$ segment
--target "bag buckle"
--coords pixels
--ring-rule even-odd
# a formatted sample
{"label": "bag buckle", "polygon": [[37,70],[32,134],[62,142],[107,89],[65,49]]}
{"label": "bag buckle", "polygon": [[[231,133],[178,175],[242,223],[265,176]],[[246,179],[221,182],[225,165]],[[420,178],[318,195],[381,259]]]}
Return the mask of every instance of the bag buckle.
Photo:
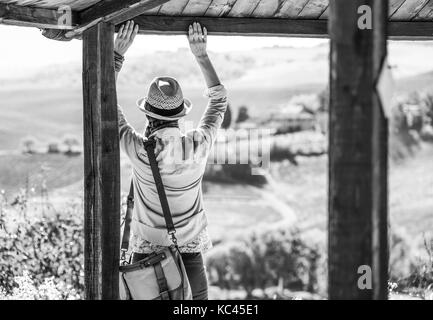
{"label": "bag buckle", "polygon": [[127,250],[125,249],[121,249],[121,255],[120,259],[122,263],[122,264],[126,264],[126,256]]}
{"label": "bag buckle", "polygon": [[134,198],[129,196],[127,198],[127,208],[133,208],[134,206]]}
{"label": "bag buckle", "polygon": [[172,230],[167,233],[170,235],[171,240],[176,247],[177,245],[177,238],[175,236],[176,230]]}

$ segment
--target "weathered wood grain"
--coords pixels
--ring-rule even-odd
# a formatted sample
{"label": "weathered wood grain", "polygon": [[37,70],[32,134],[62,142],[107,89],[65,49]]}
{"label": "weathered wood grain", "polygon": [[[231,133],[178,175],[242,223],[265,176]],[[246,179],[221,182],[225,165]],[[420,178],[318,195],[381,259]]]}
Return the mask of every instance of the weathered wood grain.
{"label": "weathered wood grain", "polygon": [[108,19],[104,19],[111,22],[116,25],[118,24],[134,18],[139,15],[144,14],[150,14],[156,10],[157,13],[162,8],[162,4],[167,2],[170,0],[153,0],[148,2],[139,4],[114,15]]}
{"label": "weathered wood grain", "polygon": [[[388,263],[387,238],[387,198],[388,124],[381,107],[375,87],[382,62],[387,53],[386,36],[388,9],[386,1],[366,0],[333,0],[330,5],[331,67],[330,87],[329,186],[328,289],[330,299],[387,299]],[[374,30],[359,30],[357,23],[358,17],[357,8],[364,4],[372,6]],[[372,290],[362,290],[358,285],[358,270],[359,266],[369,266],[372,271]]]}
{"label": "weathered wood grain", "polygon": [[85,31],[83,35],[83,100],[84,134],[84,217],[85,246],[84,250],[85,278],[85,298],[89,300],[100,299],[118,299],[119,289],[119,274],[118,270],[119,262],[120,224],[120,165],[116,91],[114,69],[113,45],[114,25],[106,23],[100,23]]}
{"label": "weathered wood grain", "polygon": [[282,2],[274,16],[278,18],[288,18],[295,19],[297,18],[299,14],[307,4],[309,0],[287,0],[283,2]]}
{"label": "weathered wood grain", "polygon": [[30,6],[42,8],[56,9],[64,5],[68,6],[74,11],[79,11],[84,9],[93,5],[102,0],[0,0],[0,3],[6,3],[13,4],[21,6]]}
{"label": "weathered wood grain", "polygon": [[227,16],[227,15],[231,10],[233,6],[236,2],[236,0],[213,0],[205,14],[207,16],[218,17],[222,17]]}
{"label": "weathered wood grain", "polygon": [[155,7],[151,9],[146,10],[144,13],[147,14],[154,15],[158,14],[158,13],[160,10],[162,6],[162,5]]}
{"label": "weathered wood grain", "polygon": [[390,20],[397,21],[408,21],[412,20],[423,7],[427,4],[429,0],[406,0],[396,11],[390,18]]}
{"label": "weathered wood grain", "polygon": [[396,40],[433,40],[433,34],[432,30],[433,26],[432,22],[418,21],[407,22],[395,21],[391,21],[388,25],[389,35],[391,39]]}
{"label": "weathered wood grain", "polygon": [[433,0],[430,0],[417,14],[414,18],[414,20],[419,21],[432,21],[433,19]]}
{"label": "weathered wood grain", "polygon": [[80,21],[82,25],[88,24],[95,20],[102,18],[106,21],[115,21],[112,23],[119,23],[132,18],[154,8],[161,6],[163,4],[168,2],[168,0],[148,0],[143,2],[140,0],[125,0],[121,1],[115,0],[106,0],[96,4],[93,6],[85,10],[80,12]]}
{"label": "weathered wood grain", "polygon": [[184,9],[182,13],[182,15],[193,16],[203,16],[206,12],[210,5],[212,1],[213,0],[190,0]]}
{"label": "weathered wood grain", "polygon": [[388,11],[389,16],[392,16],[401,6],[406,0],[389,0],[389,7]]}
{"label": "weathered wood grain", "polygon": [[304,7],[298,15],[298,18],[307,19],[318,19],[324,12],[328,6],[329,5],[329,1],[325,0],[310,0]]}
{"label": "weathered wood grain", "polygon": [[178,0],[172,1],[174,0],[170,1],[166,2],[168,3],[163,4],[159,12],[162,15],[167,15],[171,16],[180,15],[188,3],[189,0]]}
{"label": "weathered wood grain", "polygon": [[319,18],[320,19],[329,19],[329,13],[330,9],[328,4],[328,7],[326,9]]}
{"label": "weathered wood grain", "polygon": [[260,1],[261,0],[237,0],[235,4],[233,6],[228,15],[230,17],[249,17],[256,8]]}
{"label": "weathered wood grain", "polygon": [[254,11],[252,12],[251,17],[263,17],[261,18],[268,17],[273,17],[274,15],[277,11],[280,5],[280,3],[284,1],[285,0],[261,0],[258,4]]}
{"label": "weathered wood grain", "polygon": [[323,20],[297,20],[246,18],[214,17],[182,17],[152,16],[142,15],[134,19],[140,26],[139,34],[169,34],[173,35],[186,34],[188,26],[194,21],[197,21],[207,28],[209,34],[220,35],[239,35],[262,36],[294,36],[325,37],[327,34],[327,21]]}

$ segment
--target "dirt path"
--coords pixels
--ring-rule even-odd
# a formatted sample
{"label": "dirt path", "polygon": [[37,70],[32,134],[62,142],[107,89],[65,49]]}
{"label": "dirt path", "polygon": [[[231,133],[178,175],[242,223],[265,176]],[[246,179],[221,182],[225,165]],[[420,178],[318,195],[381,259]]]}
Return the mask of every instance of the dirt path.
{"label": "dirt path", "polygon": [[268,182],[267,188],[261,191],[262,197],[268,201],[269,205],[283,217],[282,221],[276,222],[275,226],[283,224],[286,225],[294,225],[297,219],[295,212],[291,207],[286,204],[284,200],[285,196],[282,191],[284,188],[267,172],[263,172]]}

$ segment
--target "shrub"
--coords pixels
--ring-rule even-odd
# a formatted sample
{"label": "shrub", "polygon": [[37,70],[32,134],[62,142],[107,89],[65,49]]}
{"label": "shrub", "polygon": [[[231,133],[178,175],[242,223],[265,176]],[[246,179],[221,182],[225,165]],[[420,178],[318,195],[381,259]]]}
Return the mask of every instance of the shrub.
{"label": "shrub", "polygon": [[390,155],[393,160],[397,161],[402,160],[409,156],[412,156],[419,147],[420,142],[418,138],[410,128],[408,122],[407,118],[403,110],[403,104],[399,104],[394,108],[392,110],[392,116],[390,122]]}
{"label": "shrub", "polygon": [[228,104],[227,109],[224,115],[223,121],[221,125],[221,128],[224,129],[228,129],[231,125],[232,120],[232,116],[230,104]]}
{"label": "shrub", "polygon": [[236,184],[237,183],[244,183],[259,186],[261,186],[267,183],[267,180],[265,176],[257,175],[253,175],[252,172],[253,165],[249,164],[225,164],[221,165],[207,165],[205,173],[203,179],[204,181]]}
{"label": "shrub", "polygon": [[405,233],[403,229],[399,229],[395,230],[391,230],[389,238],[390,252],[389,263],[390,281],[397,281],[401,279],[410,274],[414,271],[415,266],[415,262],[412,254],[414,249],[410,242],[410,237]]}
{"label": "shrub", "polygon": [[58,142],[51,142],[48,144],[47,153],[54,154],[60,153],[60,149],[59,144]]}
{"label": "shrub", "polygon": [[246,106],[241,106],[240,108],[239,106],[238,115],[236,121],[236,123],[240,123],[244,122],[250,118],[249,116],[248,109]]}
{"label": "shrub", "polygon": [[329,87],[328,85],[325,89],[320,92],[318,96],[319,104],[319,110],[317,111],[323,112],[327,112],[329,111],[329,107],[330,95]]}
{"label": "shrub", "polygon": [[318,291],[318,263],[322,256],[322,252],[317,245],[306,243],[300,236],[299,231],[274,230],[270,232],[265,232],[261,234],[253,234],[235,244],[231,245],[224,250],[217,250],[216,253],[211,253],[207,260],[207,265],[210,283],[225,289],[242,289],[247,292],[247,296],[251,297],[253,290],[281,285],[285,288],[314,292]]}
{"label": "shrub", "polygon": [[287,160],[294,165],[298,165],[298,163],[296,159],[296,153],[292,152],[291,148],[289,147],[281,146],[277,144],[273,144],[270,151],[270,157],[271,161],[276,161],[276,162],[280,161]]}
{"label": "shrub", "polygon": [[0,287],[0,300],[71,300],[80,299],[79,295],[71,285],[67,285],[63,282],[54,283],[54,278],[46,278],[42,284],[36,285],[34,280],[32,280],[29,272],[25,270],[22,276],[13,277],[16,284],[11,293],[7,293],[4,289]]}
{"label": "shrub", "polygon": [[[83,243],[84,239],[81,203],[68,205],[61,214],[53,211],[44,216],[28,217],[28,202],[25,196],[21,196],[13,205],[9,205],[3,200],[0,209],[0,286],[6,295],[14,295],[20,286],[19,277],[28,275],[35,288],[47,284],[47,279],[51,279],[55,286],[64,288],[69,287],[75,290],[79,296],[82,292],[84,287],[83,278]],[[27,280],[20,284],[30,284]],[[70,290],[65,289],[64,296]]]}
{"label": "shrub", "polygon": [[73,135],[66,135],[63,139],[63,144],[65,145],[67,149],[66,154],[69,155],[78,155],[81,153],[77,151],[74,148],[80,145],[80,143],[79,138]]}
{"label": "shrub", "polygon": [[23,149],[23,153],[31,154],[36,153],[36,148],[37,142],[36,138],[31,136],[27,136],[21,140],[21,142]]}

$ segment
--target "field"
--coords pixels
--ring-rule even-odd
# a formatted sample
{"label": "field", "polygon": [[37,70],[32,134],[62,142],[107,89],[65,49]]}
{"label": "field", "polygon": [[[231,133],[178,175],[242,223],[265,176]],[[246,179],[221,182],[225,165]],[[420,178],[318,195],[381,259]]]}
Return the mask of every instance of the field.
{"label": "field", "polygon": [[[283,219],[286,223],[295,224],[304,231],[315,230],[326,231],[327,215],[327,156],[310,158],[298,157],[297,167],[287,161],[271,163],[270,173],[267,177],[269,184],[262,188],[245,185],[220,184],[207,182],[204,186],[205,194],[205,205],[209,216],[210,230],[216,243],[234,239],[249,230],[261,229],[280,223]],[[425,144],[415,156],[401,163],[390,163],[390,218],[392,227],[405,229],[416,242],[420,242],[424,233],[433,230],[433,161],[433,145]],[[72,199],[82,196],[82,170],[83,160],[82,156],[71,157],[60,154],[56,155],[0,155],[0,189],[5,190],[10,200],[19,190],[27,185],[34,190],[35,197],[39,197],[41,184],[45,184],[52,202],[56,205],[62,206],[68,198]],[[130,168],[127,161],[123,158],[122,175],[123,193],[127,192]]]}
{"label": "field", "polygon": [[[425,144],[415,156],[400,163],[390,162],[389,191],[389,199],[390,223],[392,228],[406,229],[411,238],[419,243],[422,239],[423,233],[431,234],[433,227],[433,176],[430,172],[433,172],[433,145]],[[279,185],[284,187],[285,201],[294,211],[302,230],[326,230],[327,226],[327,156],[313,158],[305,158],[301,160],[299,166],[294,166],[288,163],[272,164],[271,169],[272,175],[275,179],[279,178]]]}

